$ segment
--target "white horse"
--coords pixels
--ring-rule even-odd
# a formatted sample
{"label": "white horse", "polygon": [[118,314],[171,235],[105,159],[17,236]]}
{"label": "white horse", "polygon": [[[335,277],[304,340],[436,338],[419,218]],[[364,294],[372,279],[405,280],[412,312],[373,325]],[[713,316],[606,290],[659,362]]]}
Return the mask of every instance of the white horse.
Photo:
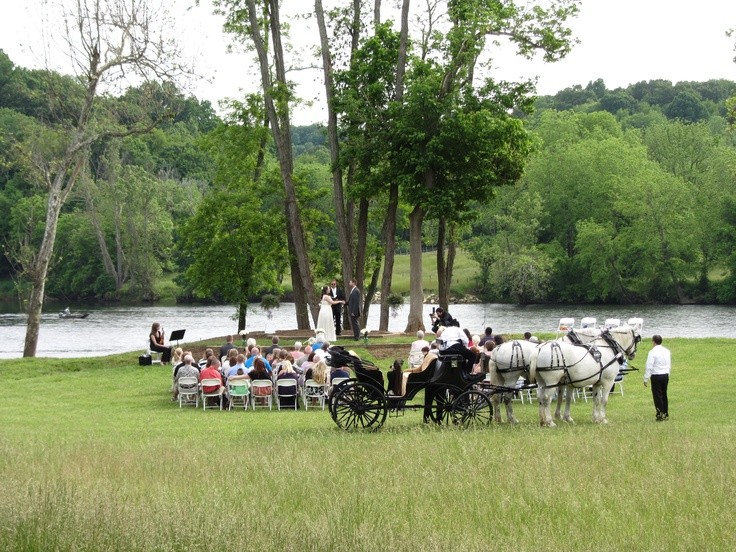
{"label": "white horse", "polygon": [[[630,359],[634,358],[637,345],[641,339],[636,328],[626,325],[608,329],[611,335],[621,346],[625,355]],[[589,344],[601,337],[603,330],[600,328],[589,327],[576,330],[572,330],[557,340],[575,344]],[[570,414],[570,409],[573,392],[573,386],[569,385],[564,385],[564,392],[557,392],[557,402],[554,419],[569,422],[574,422]],[[564,415],[561,414],[563,396],[566,404]]]}
{"label": "white horse", "polygon": [[[515,387],[518,379],[521,376],[528,378],[531,357],[538,344],[524,340],[516,340],[503,343],[492,350],[489,357],[488,367],[490,375],[491,384],[511,389]],[[515,424],[519,422],[513,414],[512,401],[513,392],[508,391],[492,393],[491,398],[494,409],[494,421],[501,423],[500,401],[505,404],[508,423]]]}
{"label": "white horse", "polygon": [[[612,331],[603,331],[600,337],[594,339],[588,344],[572,344],[567,339],[542,343],[532,354],[530,365],[530,382],[536,382],[539,407],[540,424],[549,427],[556,426],[549,411],[554,388],[568,386],[566,411],[563,420],[573,422],[569,412],[572,388],[593,387],[593,422],[598,423],[607,423],[606,408],[609,393],[624,357],[634,358],[638,337],[633,329],[626,326]],[[559,417],[559,402],[557,414]]]}

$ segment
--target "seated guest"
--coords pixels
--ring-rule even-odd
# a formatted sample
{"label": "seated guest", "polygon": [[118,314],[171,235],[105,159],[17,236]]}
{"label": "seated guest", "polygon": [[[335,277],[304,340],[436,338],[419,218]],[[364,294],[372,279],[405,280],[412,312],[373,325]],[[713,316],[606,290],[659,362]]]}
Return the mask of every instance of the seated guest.
{"label": "seated guest", "polygon": [[333,367],[330,373],[330,382],[337,378],[349,378],[350,375],[346,367]]}
{"label": "seated guest", "polygon": [[295,362],[296,362],[306,354],[301,350],[302,348],[302,344],[299,340],[294,343],[293,349],[291,352],[292,357],[293,357]]}
{"label": "seated guest", "polygon": [[[254,358],[253,367],[251,371],[248,374],[252,381],[258,381],[260,380],[272,383],[271,374],[266,369],[264,359],[259,356]],[[271,388],[254,387],[253,392],[254,398],[259,396],[263,397],[271,394]]]}
{"label": "seated guest", "polygon": [[244,354],[238,354],[235,358],[235,362],[229,369],[226,373],[226,376],[229,380],[233,376],[237,375],[238,370],[242,370],[244,374],[246,369],[244,365],[245,359]]}
{"label": "seated guest", "polygon": [[467,347],[468,345],[468,348],[474,347],[472,346],[478,343],[477,342],[473,342],[471,333],[470,332],[467,328],[465,328],[462,330],[466,337],[468,342]]}
{"label": "seated guest", "polygon": [[[284,360],[281,364],[281,368],[276,381],[291,380],[297,383],[297,375],[290,361]],[[297,396],[293,397],[286,397],[280,398],[281,406],[294,407]]]}
{"label": "seated guest", "polygon": [[487,373],[489,372],[489,364],[490,356],[492,351],[495,347],[495,343],[492,339],[486,341],[481,352],[480,357],[480,367],[482,372]]}
{"label": "seated guest", "polygon": [[227,355],[230,350],[237,347],[233,344],[233,339],[234,339],[232,335],[228,335],[226,338],[226,343],[221,346],[219,353],[219,358],[222,359]]}
{"label": "seated guest", "polygon": [[162,353],[161,362],[163,364],[167,364],[170,362],[172,354],[172,348],[164,345],[164,333],[163,329],[159,323],[155,321],[152,325],[149,337],[149,346],[151,350]]}
{"label": "seated guest", "polygon": [[315,358],[315,352],[310,352],[305,361],[301,364],[300,368],[302,371],[302,379],[301,384],[303,384],[305,380],[312,379],[313,367],[317,361]]}
{"label": "seated guest", "polygon": [[[220,371],[220,361],[213,356],[209,362],[208,366],[200,372],[200,383],[205,379],[215,379],[219,380],[219,389],[224,389],[222,375]],[[218,387],[209,385],[201,387],[204,393],[210,393],[216,391]]]}
{"label": "seated guest", "polygon": [[413,341],[411,345],[410,352],[422,351],[425,347],[429,348],[429,342],[425,338],[424,331],[418,330],[416,333],[417,340]]}
{"label": "seated guest", "polygon": [[504,343],[504,339],[501,334],[497,334],[493,336],[493,340],[496,346],[500,345]]}
{"label": "seated guest", "polygon": [[272,343],[271,345],[264,348],[263,347],[262,354],[265,356],[274,352],[275,349],[280,348],[279,345],[279,337],[277,336],[273,336],[272,339]]}
{"label": "seated guest", "polygon": [[177,348],[173,350],[172,359],[172,365],[175,367],[183,363],[183,359],[184,353],[182,348],[181,347],[177,347]]}
{"label": "seated guest", "polygon": [[208,358],[214,355],[214,354],[213,350],[211,348],[207,348],[204,353],[203,356],[198,362],[200,369],[204,367],[206,365]]}
{"label": "seated guest", "polygon": [[[178,390],[180,377],[195,377],[199,382],[200,371],[194,364],[194,360],[190,352],[183,356],[183,362],[174,375],[173,388],[173,398],[174,400],[178,399]],[[196,383],[195,385],[192,387],[196,387]]]}
{"label": "seated guest", "polygon": [[302,368],[304,363],[307,361],[309,356],[312,352],[313,351],[311,345],[307,345],[304,349],[304,355],[295,361],[298,367]]}
{"label": "seated guest", "polygon": [[305,378],[314,380],[317,384],[323,384],[327,383],[327,377],[329,373],[329,368],[326,363],[322,360],[321,360],[314,363],[305,374]]}
{"label": "seated guest", "polygon": [[431,349],[429,347],[425,347],[423,351],[425,354],[423,361],[421,365],[404,370],[402,374],[402,381],[401,394],[402,396],[406,394],[406,387],[410,375],[413,374],[422,372],[427,369],[434,360],[438,358],[437,354],[438,352],[437,348]]}
{"label": "seated guest", "polygon": [[251,357],[245,361],[245,367],[250,370],[252,370],[255,364],[255,359],[261,359],[266,369],[270,373],[272,370],[271,365],[261,356],[260,351],[258,347],[253,347],[251,350]]}
{"label": "seated guest", "polygon": [[479,344],[479,346],[483,347],[488,340],[492,341],[493,339],[493,335],[492,328],[490,327],[486,327],[485,330],[484,335],[480,340],[478,344]]}
{"label": "seated guest", "polygon": [[227,355],[227,359],[223,362],[221,371],[226,375],[237,363],[238,352],[237,348],[233,348],[228,351]]}

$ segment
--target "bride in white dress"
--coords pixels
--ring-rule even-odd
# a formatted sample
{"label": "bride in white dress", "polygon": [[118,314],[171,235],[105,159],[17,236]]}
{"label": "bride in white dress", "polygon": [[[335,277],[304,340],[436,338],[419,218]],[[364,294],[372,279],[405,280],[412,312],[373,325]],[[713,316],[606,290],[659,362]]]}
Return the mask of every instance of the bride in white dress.
{"label": "bride in white dress", "polygon": [[325,285],[322,289],[322,297],[320,303],[320,308],[317,321],[317,328],[324,330],[325,340],[332,343],[336,340],[336,335],[334,319],[332,309],[332,305],[337,304],[344,304],[345,300],[333,300],[329,292],[329,287]]}

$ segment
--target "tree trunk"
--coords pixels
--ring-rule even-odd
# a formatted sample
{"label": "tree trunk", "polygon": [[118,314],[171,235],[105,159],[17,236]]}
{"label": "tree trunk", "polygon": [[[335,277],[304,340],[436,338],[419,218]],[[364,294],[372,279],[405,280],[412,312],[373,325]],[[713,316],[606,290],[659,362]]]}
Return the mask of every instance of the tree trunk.
{"label": "tree trunk", "polygon": [[423,306],[424,302],[423,289],[422,264],[422,227],[424,215],[424,211],[421,206],[416,205],[409,216],[410,226],[410,309],[405,333],[413,334],[418,330],[424,330],[423,318]]}
{"label": "tree trunk", "polygon": [[438,298],[439,306],[446,311],[448,311],[449,295],[449,284],[446,278],[447,277],[444,253],[446,237],[446,218],[440,217],[438,224],[436,262],[438,285]]}
{"label": "tree trunk", "polygon": [[354,267],[353,263],[354,255],[352,239],[350,228],[353,220],[346,216],[344,187],[343,186],[343,174],[339,158],[339,146],[337,122],[337,114],[334,108],[334,86],[332,57],[330,52],[323,8],[321,0],[315,0],[315,12],[319,30],[328,113],[327,130],[331,161],[336,224],[343,271],[343,286],[347,286],[347,281],[354,276]]}
{"label": "tree trunk", "polygon": [[[48,270],[54,247],[59,216],[66,194],[64,190],[64,172],[59,172],[50,187],[46,213],[46,224],[41,244],[37,255],[32,264],[31,271],[31,287],[27,310],[27,324],[23,356],[35,358],[40,329],[41,317],[44,300],[45,286]],[[81,168],[81,162],[77,162],[78,169],[71,178],[75,178]]]}
{"label": "tree trunk", "polygon": [[399,189],[397,184],[392,183],[389,192],[389,201],[384,230],[384,246],[385,244],[383,275],[381,285],[381,297],[379,327],[380,331],[387,331],[389,320],[389,309],[388,298],[391,292],[392,280],[395,256],[396,239],[395,239]]}
{"label": "tree trunk", "polygon": [[[388,299],[391,290],[395,253],[396,218],[398,209],[399,193],[398,184],[392,183],[389,190],[389,199],[384,236],[385,250],[384,269],[381,287],[381,307],[379,323],[379,329],[386,331],[388,327],[389,312]],[[403,102],[404,80],[408,42],[408,16],[410,0],[404,0],[402,5],[401,20],[400,42],[396,69],[395,92],[396,103]],[[380,21],[380,0],[376,0],[375,12],[376,26]]]}
{"label": "tree trunk", "polygon": [[272,90],[288,90],[288,85],[281,36],[281,29],[278,0],[268,0],[267,4],[270,14],[269,21],[273,50],[273,67],[275,78],[271,77],[271,66],[259,25],[259,15],[255,6],[255,0],[247,0],[251,36],[259,61],[265,105],[272,132],[284,187],[284,207],[292,270],[291,276],[296,300],[295,306],[298,329],[309,329],[309,308],[316,323],[318,309],[302,222],[296,197],[296,192],[293,180],[293,158],[290,123],[289,98],[284,95],[273,97]]}

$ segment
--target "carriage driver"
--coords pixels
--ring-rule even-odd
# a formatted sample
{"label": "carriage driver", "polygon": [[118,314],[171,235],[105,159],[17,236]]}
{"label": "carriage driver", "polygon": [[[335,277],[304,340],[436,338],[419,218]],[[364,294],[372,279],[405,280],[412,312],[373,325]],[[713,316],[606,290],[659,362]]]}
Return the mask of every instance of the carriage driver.
{"label": "carriage driver", "polygon": [[456,354],[462,356],[465,361],[462,369],[468,374],[472,373],[473,366],[477,361],[477,354],[467,347],[469,342],[467,336],[459,327],[453,326],[444,327],[440,326],[437,330],[437,339],[440,343],[439,349],[440,351],[440,356],[452,354]]}

